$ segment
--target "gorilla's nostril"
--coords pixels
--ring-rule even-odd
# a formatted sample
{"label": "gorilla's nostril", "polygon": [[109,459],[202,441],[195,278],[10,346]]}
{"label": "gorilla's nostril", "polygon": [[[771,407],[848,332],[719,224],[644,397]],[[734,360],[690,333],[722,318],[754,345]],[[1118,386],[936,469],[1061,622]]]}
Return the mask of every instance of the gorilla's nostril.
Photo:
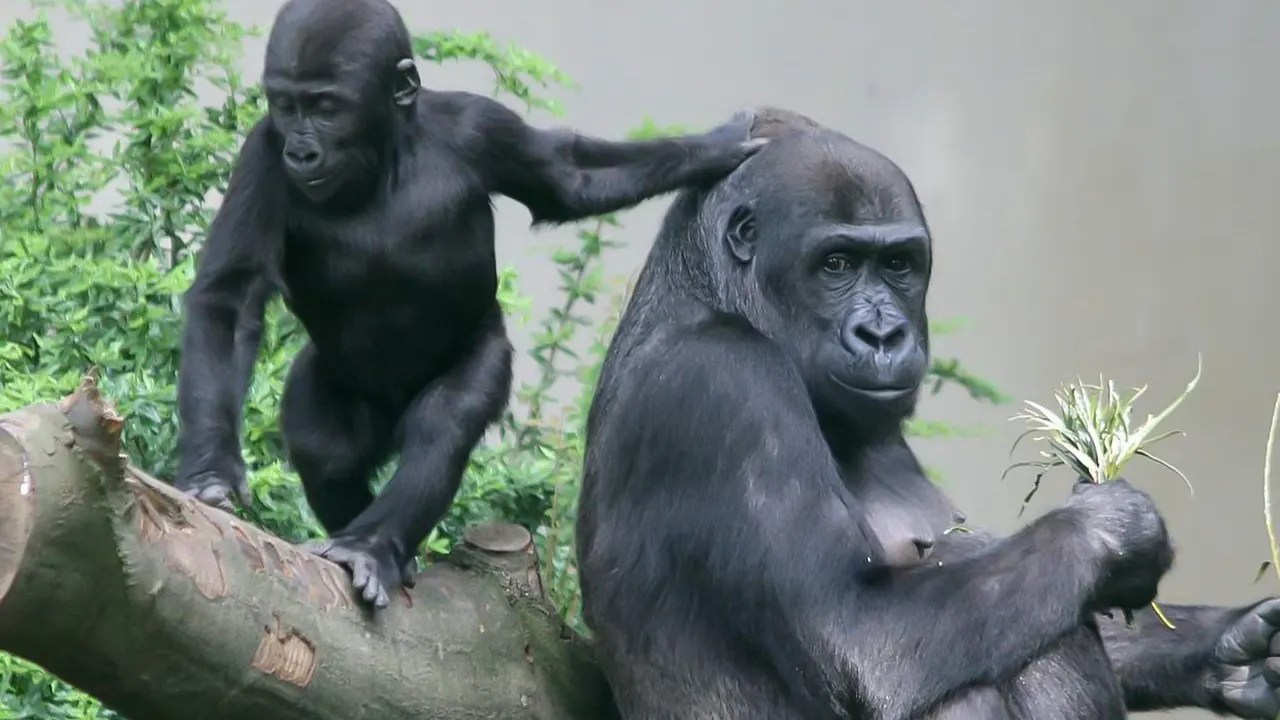
{"label": "gorilla's nostril", "polygon": [[870,347],[880,351],[890,350],[902,344],[906,338],[906,326],[904,322],[893,322],[889,323],[859,323],[853,330],[854,337],[861,342]]}
{"label": "gorilla's nostril", "polygon": [[287,153],[289,160],[295,164],[300,165],[310,165],[315,163],[320,157],[320,153],[316,151],[304,151],[302,152],[291,152]]}
{"label": "gorilla's nostril", "polygon": [[854,334],[857,339],[866,344],[873,347],[878,347],[881,342],[881,338],[870,330],[865,326],[859,326],[854,329]]}

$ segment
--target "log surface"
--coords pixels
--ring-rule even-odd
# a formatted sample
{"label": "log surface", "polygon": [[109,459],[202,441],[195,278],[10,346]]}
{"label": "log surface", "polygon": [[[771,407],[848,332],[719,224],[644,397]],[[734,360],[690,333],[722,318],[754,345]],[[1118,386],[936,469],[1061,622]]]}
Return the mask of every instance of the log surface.
{"label": "log surface", "polygon": [[424,569],[415,588],[395,594],[389,607],[375,615],[356,600],[345,571],[231,515],[192,500],[129,465],[119,452],[123,420],[102,400],[91,376],[62,403],[33,406],[0,416],[0,648],[38,664],[133,720],[165,719],[378,720],[416,719],[606,720],[615,716],[605,681],[591,661],[587,644],[565,627],[544,596],[529,532],[515,526],[475,528],[447,560]]}

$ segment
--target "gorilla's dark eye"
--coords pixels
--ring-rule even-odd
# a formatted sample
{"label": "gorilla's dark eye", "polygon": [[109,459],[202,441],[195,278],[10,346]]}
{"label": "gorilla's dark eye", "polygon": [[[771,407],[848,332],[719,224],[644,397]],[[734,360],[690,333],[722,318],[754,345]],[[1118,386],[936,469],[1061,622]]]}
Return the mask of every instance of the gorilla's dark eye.
{"label": "gorilla's dark eye", "polygon": [[823,262],[823,269],[830,273],[841,273],[846,272],[852,269],[852,265],[848,259],[841,255],[830,255],[825,258]]}
{"label": "gorilla's dark eye", "polygon": [[320,96],[315,103],[315,113],[326,116],[333,114],[337,109],[337,102],[331,96]]}
{"label": "gorilla's dark eye", "polygon": [[896,255],[888,258],[885,263],[885,268],[891,272],[896,273],[908,273],[912,268],[912,264],[910,258],[904,255]]}

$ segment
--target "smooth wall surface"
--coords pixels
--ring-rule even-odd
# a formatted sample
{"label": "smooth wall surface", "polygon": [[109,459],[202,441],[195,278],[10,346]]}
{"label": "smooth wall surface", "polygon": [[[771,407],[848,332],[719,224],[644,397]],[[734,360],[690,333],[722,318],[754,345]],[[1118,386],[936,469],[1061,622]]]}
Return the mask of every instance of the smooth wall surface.
{"label": "smooth wall surface", "polygon": [[[1197,488],[1193,499],[1177,477],[1152,466],[1134,465],[1130,477],[1156,495],[1179,546],[1178,564],[1161,591],[1165,603],[1240,603],[1280,591],[1274,578],[1250,585],[1267,549],[1261,502],[1261,473],[1266,426],[1280,381],[1280,336],[1274,316],[1280,295],[1272,277],[1279,265],[1280,109],[1273,69],[1280,66],[1280,4],[1270,0],[1100,0],[931,2],[662,0],[611,4],[594,0],[465,0],[419,3],[399,2],[410,28],[486,30],[554,60],[581,86],[578,92],[562,94],[565,118],[534,117],[538,123],[565,122],[591,133],[618,138],[648,114],[658,122],[710,126],[744,105],[773,104],[801,111],[889,154],[913,177],[935,230],[937,258],[930,310],[934,318],[968,318],[966,329],[935,341],[938,355],[958,356],[1013,397],[1048,401],[1059,382],[1104,373],[1128,387],[1150,382],[1151,411],[1179,393],[1203,353],[1205,378],[1171,423],[1188,437],[1168,440],[1163,455],[1186,472]],[[917,444],[976,522],[1013,529],[1029,475],[998,481],[1019,426],[1007,422],[1016,404],[991,409],[952,391],[923,403],[923,416],[984,426],[983,437]],[[520,267],[525,291],[543,306],[556,298],[557,277],[533,247],[572,241],[571,230],[531,234],[523,208],[499,201],[499,260]],[[613,253],[609,270],[622,282],[639,268],[666,202],[664,198],[625,215],[627,247]],[[492,87],[484,67],[423,68],[425,84],[486,92]],[[227,0],[236,20],[267,26],[282,0]],[[1032,513],[1065,497],[1069,477],[1062,475],[1044,487]],[[243,68],[255,78],[261,70],[262,39],[247,45]],[[0,11],[5,21],[28,10],[11,4]],[[1165,716],[1188,719],[1212,716],[1186,710]]]}

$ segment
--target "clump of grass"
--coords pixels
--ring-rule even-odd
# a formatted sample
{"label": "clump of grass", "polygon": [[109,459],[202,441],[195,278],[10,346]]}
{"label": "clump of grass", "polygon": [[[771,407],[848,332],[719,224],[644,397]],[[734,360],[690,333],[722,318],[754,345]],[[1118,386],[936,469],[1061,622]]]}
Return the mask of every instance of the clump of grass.
{"label": "clump of grass", "polygon": [[[1152,445],[1168,437],[1184,434],[1179,429],[1155,434],[1156,429],[1182,402],[1198,384],[1201,374],[1201,362],[1198,356],[1196,373],[1183,392],[1164,410],[1137,426],[1131,420],[1133,403],[1146,392],[1146,386],[1135,389],[1127,399],[1118,393],[1113,382],[1100,377],[1097,386],[1078,381],[1065,386],[1054,395],[1060,409],[1057,413],[1035,402],[1026,401],[1026,409],[1010,419],[1025,421],[1030,428],[1015,440],[1010,454],[1028,436],[1049,446],[1040,452],[1041,459],[1016,463],[1005,470],[1002,478],[1015,469],[1025,467],[1038,468],[1032,488],[1023,501],[1021,514],[1037,491],[1044,476],[1053,469],[1064,467],[1090,482],[1103,483],[1116,479],[1130,460],[1142,456],[1178,474],[1194,495],[1194,488],[1182,472],[1150,451]],[[1152,608],[1168,629],[1176,628],[1153,601]]]}

